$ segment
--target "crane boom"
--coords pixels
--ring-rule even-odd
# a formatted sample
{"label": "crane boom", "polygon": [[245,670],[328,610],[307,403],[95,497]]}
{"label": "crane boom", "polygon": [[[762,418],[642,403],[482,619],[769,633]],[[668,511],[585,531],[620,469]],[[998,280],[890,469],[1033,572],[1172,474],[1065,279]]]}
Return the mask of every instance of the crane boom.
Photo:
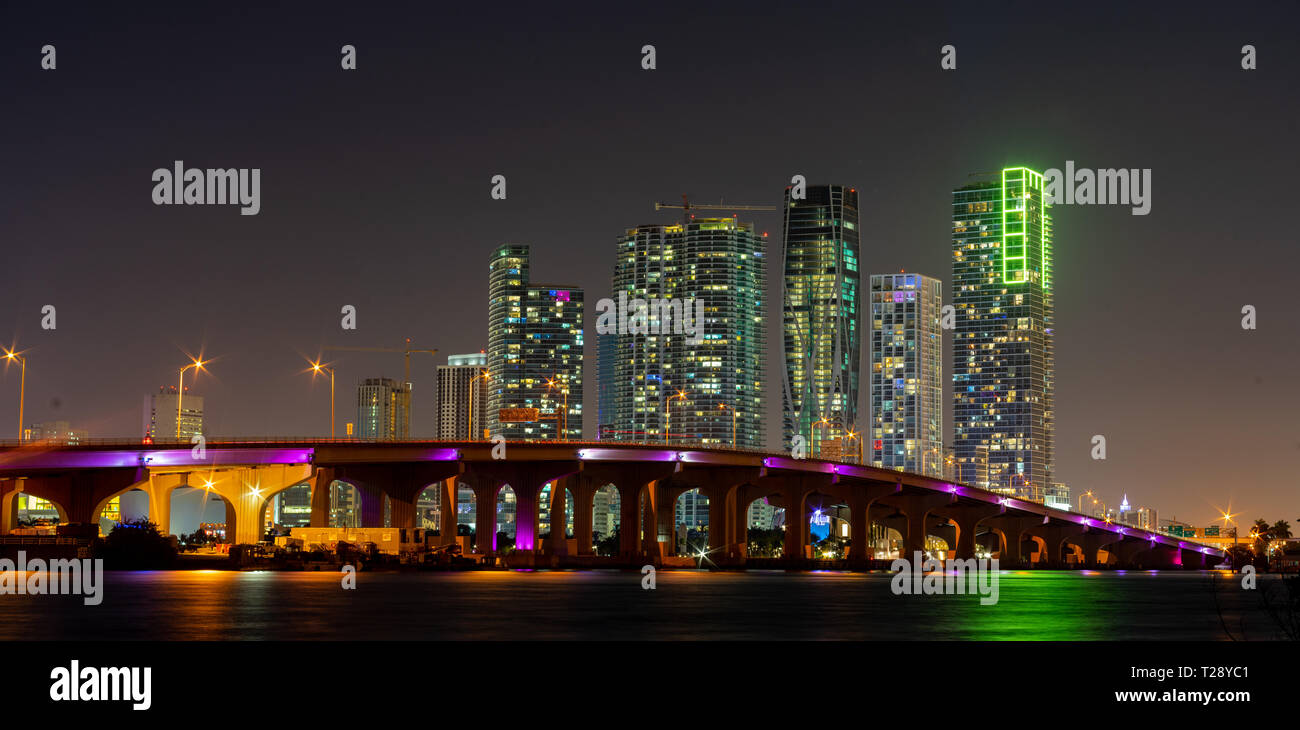
{"label": "crane boom", "polygon": [[721,203],[716,204],[694,204],[690,203],[687,195],[682,194],[682,204],[655,202],[655,210],[670,209],[679,209],[683,211],[683,223],[689,222],[692,210],[753,211],[776,211],[776,206],[752,205],[729,205]]}
{"label": "crane boom", "polygon": [[729,210],[752,211],[773,211],[777,210],[776,206],[754,205],[725,205],[720,203],[716,205],[708,204],[691,204],[687,203],[681,204],[665,203],[655,202],[655,210],[668,209],[697,210]]}

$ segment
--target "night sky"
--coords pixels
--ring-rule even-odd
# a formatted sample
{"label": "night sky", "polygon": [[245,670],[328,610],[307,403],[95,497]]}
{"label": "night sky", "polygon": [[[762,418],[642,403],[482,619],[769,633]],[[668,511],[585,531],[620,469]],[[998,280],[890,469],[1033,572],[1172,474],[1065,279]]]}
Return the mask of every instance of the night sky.
{"label": "night sky", "polygon": [[[0,244],[4,246],[0,339],[28,350],[27,422],[65,419],[99,437],[140,435],[142,396],[174,382],[188,352],[217,358],[193,390],[205,397],[209,435],[327,435],[328,383],[300,373],[325,345],[399,346],[406,337],[441,354],[413,356],[415,436],[433,435],[435,363],[486,347],[487,255],[502,242],[532,244],[534,280],[585,287],[588,305],[587,432],[595,433],[594,301],[608,293],[616,237],[631,226],[677,218],[652,208],[655,200],[777,204],[792,175],[859,188],[865,275],[907,269],[951,281],[950,192],[976,173],[1011,165],[1152,168],[1152,214],[1133,217],[1126,205],[1054,208],[1057,300],[1057,480],[1159,510],[1159,516],[1204,524],[1229,505],[1245,519],[1299,519],[1300,407],[1295,193],[1299,10],[1292,3],[1116,4],[1116,10],[960,2],[939,7],[751,3],[717,6],[641,2],[637,8],[481,3],[307,5],[236,11],[231,5],[7,8],[0,20]],[[236,206],[154,206],[150,173],[177,160],[196,167],[260,167],[261,213],[242,217]],[[748,216],[769,239],[769,441],[779,441],[780,217],[770,213]],[[325,354],[339,369],[339,424],[355,419],[355,384],[364,377],[401,376],[401,355]],[[18,372],[12,367],[0,381],[0,437],[12,438],[17,422]],[[358,307],[358,331],[340,330],[340,307]],[[939,48],[956,45],[958,70],[941,72]],[[58,70],[40,70],[40,47],[56,45]],[[1242,71],[1240,47],[1257,46],[1259,69]],[[357,46],[358,70],[339,68],[343,44]],[[1092,435],[1107,436],[1108,460],[1090,459]],[[490,177],[508,179],[508,200],[490,200]],[[641,70],[642,45],[656,45],[658,69]],[[1258,330],[1239,326],[1246,303],[1258,308]],[[57,330],[40,329],[45,304],[57,306]]]}

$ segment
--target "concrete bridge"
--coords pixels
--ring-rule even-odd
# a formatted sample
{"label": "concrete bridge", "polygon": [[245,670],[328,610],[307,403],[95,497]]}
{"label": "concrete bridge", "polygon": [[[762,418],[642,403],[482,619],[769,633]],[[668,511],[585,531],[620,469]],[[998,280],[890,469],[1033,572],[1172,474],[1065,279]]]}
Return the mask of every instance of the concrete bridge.
{"label": "concrete bridge", "polygon": [[[516,498],[516,539],[511,561],[547,565],[560,558],[593,564],[593,503],[597,491],[608,484],[618,491],[621,529],[618,564],[660,563],[674,551],[674,504],[681,494],[695,488],[709,500],[708,559],[719,565],[743,566],[747,560],[749,507],[759,498],[786,510],[783,566],[808,567],[810,518],[821,505],[846,505],[849,513],[849,566],[863,566],[870,557],[863,548],[872,522],[899,532],[905,557],[924,549],[927,535],[944,538],[954,558],[974,558],[978,541],[1006,567],[1060,567],[1207,568],[1225,555],[1218,549],[929,477],[866,466],[740,450],[595,442],[512,442],[505,445],[507,458],[494,460],[492,442],[369,442],[335,440],[253,441],[209,441],[201,458],[186,444],[101,443],[72,446],[40,444],[0,447],[0,535],[16,527],[18,492],[52,502],[64,522],[92,523],[112,498],[137,489],[148,495],[150,518],[165,533],[170,531],[170,495],[181,486],[209,490],[225,502],[227,534],[236,543],[259,542],[269,501],[283,490],[302,484],[311,485],[311,526],[328,527],[329,487],[335,479],[353,485],[360,495],[362,527],[415,527],[415,501],[427,487],[440,489],[443,542],[455,540],[457,486],[468,486],[475,496],[477,526],[496,525],[497,496],[508,485]],[[539,500],[550,499],[550,515],[566,515],[566,501],[572,498],[577,554],[570,556],[564,529],[554,530],[545,541],[539,537]],[[496,530],[483,531],[475,551],[486,554],[496,550]],[[385,497],[390,508],[390,525],[385,525]]]}

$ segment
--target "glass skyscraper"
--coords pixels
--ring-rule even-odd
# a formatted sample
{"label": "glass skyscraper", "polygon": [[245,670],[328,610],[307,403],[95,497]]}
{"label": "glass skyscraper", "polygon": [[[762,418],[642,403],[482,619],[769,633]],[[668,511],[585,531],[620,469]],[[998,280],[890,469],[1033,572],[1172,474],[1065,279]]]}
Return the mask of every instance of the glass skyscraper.
{"label": "glass skyscraper", "polygon": [[805,200],[793,200],[790,187],[785,190],[783,237],[783,318],[785,367],[783,385],[783,445],[788,449],[795,434],[804,435],[811,456],[836,454],[848,429],[859,431],[858,408],[862,319],[860,307],[860,246],[858,224],[858,196],[855,189],[837,185],[807,186]]}
{"label": "glass skyscraper", "polygon": [[765,287],[766,269],[763,240],[750,225],[731,218],[699,218],[679,224],[643,226],[629,230],[619,239],[611,297],[630,304],[635,299],[671,300],[681,305],[672,312],[694,317],[696,298],[703,303],[703,322],[695,322],[695,337],[661,320],[652,307],[648,315],[651,334],[613,333],[600,335],[601,402],[598,408],[602,439],[663,441],[687,443],[729,446],[752,447],[764,446]]}
{"label": "glass skyscraper", "polygon": [[1025,167],[1005,168],[996,179],[977,182],[953,191],[953,303],[955,308],[953,389],[955,469],[959,480],[1019,497],[1042,502],[1054,478],[1054,366],[1052,229],[1048,203],[1043,195],[1043,175]]}
{"label": "glass skyscraper", "polygon": [[[600,439],[631,441],[663,441],[665,431],[665,395],[664,370],[667,344],[672,335],[661,333],[659,314],[656,308],[648,311],[651,333],[634,335],[613,333],[597,335],[599,375],[599,403]],[[629,229],[618,240],[615,268],[611,281],[611,297],[618,301],[647,300],[652,297],[669,298],[665,276],[665,259],[673,254],[683,235],[684,225],[647,225]],[[680,414],[683,399],[674,399]]]}
{"label": "glass skyscraper", "polygon": [[898,273],[871,276],[870,313],[871,320],[869,393],[871,428],[865,435],[869,461],[876,466],[942,478],[944,473],[942,351],[941,309],[942,282],[922,274]]}
{"label": "glass skyscraper", "polygon": [[489,371],[487,424],[492,436],[500,434],[509,439],[558,439],[580,439],[582,435],[583,362],[583,290],[573,286],[529,283],[529,249],[527,245],[502,245],[492,253],[489,263],[489,341],[487,362]]}

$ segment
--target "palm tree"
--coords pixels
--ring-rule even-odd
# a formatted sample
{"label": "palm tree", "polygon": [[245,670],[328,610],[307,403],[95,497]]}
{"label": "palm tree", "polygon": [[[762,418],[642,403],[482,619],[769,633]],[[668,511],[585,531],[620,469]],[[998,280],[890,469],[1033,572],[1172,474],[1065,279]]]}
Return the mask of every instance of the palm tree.
{"label": "palm tree", "polygon": [[1288,539],[1292,537],[1288,522],[1284,520],[1279,520],[1269,529],[1271,537],[1275,539]]}
{"label": "palm tree", "polygon": [[1252,526],[1252,535],[1254,538],[1253,549],[1256,554],[1260,555],[1266,547],[1269,539],[1269,533],[1271,526],[1262,518],[1256,520]]}

